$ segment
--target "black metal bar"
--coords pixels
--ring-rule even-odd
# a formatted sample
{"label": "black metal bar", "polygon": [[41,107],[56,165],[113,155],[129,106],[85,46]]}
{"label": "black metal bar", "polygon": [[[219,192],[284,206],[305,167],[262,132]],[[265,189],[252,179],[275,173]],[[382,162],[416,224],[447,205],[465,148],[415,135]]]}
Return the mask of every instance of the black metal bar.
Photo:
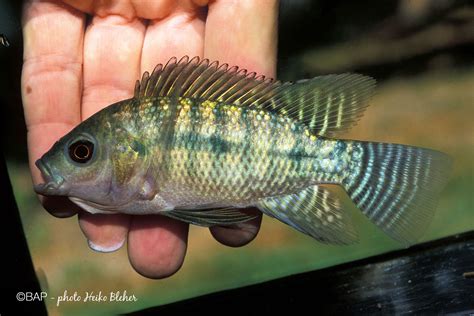
{"label": "black metal bar", "polygon": [[281,311],[290,309],[295,312],[300,311],[307,311],[314,315],[371,315],[376,314],[391,315],[395,314],[436,315],[444,314],[459,315],[474,315],[474,278],[469,277],[474,269],[474,231],[460,235],[422,244],[414,247],[320,270],[291,276],[254,285],[207,295],[183,301],[139,311],[129,315],[142,314],[151,314],[156,315],[208,312],[212,310],[233,311],[231,313],[256,314]]}

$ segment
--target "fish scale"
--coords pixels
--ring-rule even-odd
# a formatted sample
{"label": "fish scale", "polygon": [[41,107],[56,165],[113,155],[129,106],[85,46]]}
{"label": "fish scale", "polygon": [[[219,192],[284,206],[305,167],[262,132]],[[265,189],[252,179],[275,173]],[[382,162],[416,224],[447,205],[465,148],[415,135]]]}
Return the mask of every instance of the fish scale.
{"label": "fish scale", "polygon": [[89,118],[59,140],[37,163],[46,181],[34,188],[41,194],[67,196],[85,210],[94,213],[159,214],[201,226],[232,225],[253,219],[241,208],[254,207],[323,243],[346,244],[357,241],[357,235],[350,216],[343,208],[338,196],[328,184],[341,186],[360,210],[374,223],[393,238],[405,244],[411,244],[419,238],[433,216],[436,198],[446,184],[451,163],[447,155],[433,150],[403,145],[341,139],[337,136],[357,123],[367,107],[375,86],[375,79],[357,74],[325,75],[292,83],[276,81],[233,67],[204,59],[183,57],[180,61],[174,58],[165,65],[158,65],[151,75],[146,72],[136,85],[133,98],[110,105]]}
{"label": "fish scale", "polygon": [[[292,192],[308,185],[314,174],[314,160],[318,147],[313,145],[317,138],[301,131],[305,128],[290,120],[278,120],[274,114],[241,108],[233,105],[204,103],[188,99],[181,99],[179,108],[180,112],[176,125],[175,139],[170,151],[177,153],[171,155],[169,168],[172,174],[171,178],[183,185],[190,196],[198,196],[200,201],[204,197],[214,200],[219,196],[224,203],[250,203],[266,196]],[[144,124],[148,120],[147,113],[158,113],[169,107],[170,99],[144,103],[150,107],[161,107],[153,111],[142,110],[137,113],[144,116]],[[227,144],[228,151],[222,152],[208,141],[211,136]],[[211,107],[217,115],[207,117],[207,120],[203,119],[203,113],[208,113]],[[297,155],[289,155],[297,147],[301,147],[301,153]],[[154,135],[150,135],[149,139],[158,139],[159,127]],[[331,181],[332,173],[321,177],[327,181]],[[326,172],[320,167],[316,172],[321,175]],[[209,126],[221,126],[209,132]],[[196,204],[192,199],[186,198],[187,203]],[[273,149],[267,145],[271,143],[277,144]],[[245,140],[248,135],[252,135],[249,142]],[[158,178],[155,180],[159,183],[162,179]],[[273,129],[273,134],[266,132]],[[252,191],[244,189],[251,187]],[[339,162],[334,160],[334,165]]]}

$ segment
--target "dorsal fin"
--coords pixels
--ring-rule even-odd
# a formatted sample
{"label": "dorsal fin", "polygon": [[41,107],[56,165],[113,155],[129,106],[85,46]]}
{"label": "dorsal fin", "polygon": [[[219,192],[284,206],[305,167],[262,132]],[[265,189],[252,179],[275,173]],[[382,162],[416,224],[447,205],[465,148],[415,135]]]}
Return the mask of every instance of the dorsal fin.
{"label": "dorsal fin", "polygon": [[268,108],[294,118],[303,123],[314,133],[320,135],[331,136],[338,132],[344,131],[355,125],[362,116],[364,111],[368,105],[369,100],[373,93],[375,86],[375,80],[369,77],[358,74],[334,74],[330,75],[318,76],[311,79],[300,80],[290,85],[279,91],[276,96],[260,104],[264,108]]}
{"label": "dorsal fin", "polygon": [[255,72],[250,73],[235,66],[231,67],[227,64],[221,64],[197,57],[191,59],[187,55],[179,60],[173,57],[164,65],[157,65],[151,75],[145,71],[141,80],[136,83],[134,97],[139,98],[165,97],[171,95],[219,102],[272,111],[290,117],[303,123],[309,128],[312,133],[319,135],[331,136],[338,132],[346,130],[355,124],[362,115],[374,90],[375,80],[369,77],[357,74],[326,75],[298,81],[294,83],[275,81],[264,76],[257,76]]}

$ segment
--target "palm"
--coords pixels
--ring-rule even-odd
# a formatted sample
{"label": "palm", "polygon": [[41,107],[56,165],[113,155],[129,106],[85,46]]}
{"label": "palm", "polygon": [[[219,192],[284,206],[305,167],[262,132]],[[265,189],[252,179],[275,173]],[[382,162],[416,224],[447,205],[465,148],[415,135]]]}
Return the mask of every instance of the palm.
{"label": "palm", "polygon": [[[145,71],[151,71],[157,63],[164,62],[172,56],[203,56],[239,65],[269,76],[274,76],[276,57],[276,1],[215,1],[210,4],[206,20],[202,13],[203,9],[198,4],[204,5],[206,1],[162,1],[158,2],[116,1],[101,6],[87,5],[88,1],[71,0],[55,3],[31,0],[26,6],[23,24],[25,44],[22,83],[23,101],[28,132],[28,143],[30,163],[34,183],[41,183],[41,176],[33,164],[59,138],[80,122],[105,106],[132,95],[135,80]],[[130,261],[136,270],[148,277],[165,277],[175,272],[182,264],[186,250],[188,228],[186,224],[159,216],[94,215],[79,211],[79,223],[91,246],[97,250],[111,251],[120,247],[128,235],[128,249]],[[259,219],[243,227],[234,229],[214,228],[210,231],[220,242],[233,246],[247,244],[256,234],[260,223]],[[74,206],[65,199],[43,199],[43,205],[53,214],[60,216],[75,215]],[[91,23],[86,26],[86,13],[93,16]]]}

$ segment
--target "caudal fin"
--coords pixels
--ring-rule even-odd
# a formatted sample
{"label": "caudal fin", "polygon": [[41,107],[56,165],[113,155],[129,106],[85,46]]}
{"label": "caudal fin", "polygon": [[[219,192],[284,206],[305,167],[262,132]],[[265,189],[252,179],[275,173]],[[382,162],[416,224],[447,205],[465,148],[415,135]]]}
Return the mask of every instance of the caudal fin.
{"label": "caudal fin", "polygon": [[407,245],[415,242],[423,233],[430,222],[436,206],[438,195],[446,184],[449,175],[451,160],[448,155],[432,150],[402,145],[366,142],[354,142],[353,161],[350,169],[351,173],[344,181],[343,185],[354,203],[373,222],[393,238]]}

